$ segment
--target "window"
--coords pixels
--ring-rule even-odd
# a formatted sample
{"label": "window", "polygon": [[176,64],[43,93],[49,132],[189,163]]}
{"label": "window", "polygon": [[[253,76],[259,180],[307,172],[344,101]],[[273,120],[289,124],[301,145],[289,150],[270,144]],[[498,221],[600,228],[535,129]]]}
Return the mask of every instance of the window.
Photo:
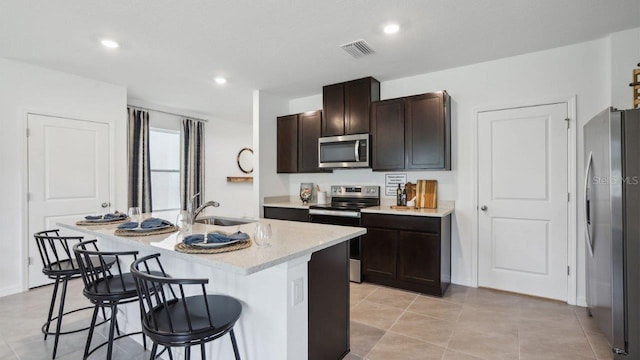
{"label": "window", "polygon": [[156,128],[150,128],[149,137],[152,199],[154,211],[171,210],[176,210],[180,209],[180,135],[179,131],[175,131]]}

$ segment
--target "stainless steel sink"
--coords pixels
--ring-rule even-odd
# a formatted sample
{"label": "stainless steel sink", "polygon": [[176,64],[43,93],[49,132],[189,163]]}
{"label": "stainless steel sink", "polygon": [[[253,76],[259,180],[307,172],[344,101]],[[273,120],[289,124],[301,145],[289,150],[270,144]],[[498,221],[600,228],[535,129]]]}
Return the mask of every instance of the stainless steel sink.
{"label": "stainless steel sink", "polygon": [[228,226],[234,226],[257,222],[255,220],[247,219],[239,219],[219,217],[202,217],[204,218],[199,218],[195,220],[195,222],[209,225]]}

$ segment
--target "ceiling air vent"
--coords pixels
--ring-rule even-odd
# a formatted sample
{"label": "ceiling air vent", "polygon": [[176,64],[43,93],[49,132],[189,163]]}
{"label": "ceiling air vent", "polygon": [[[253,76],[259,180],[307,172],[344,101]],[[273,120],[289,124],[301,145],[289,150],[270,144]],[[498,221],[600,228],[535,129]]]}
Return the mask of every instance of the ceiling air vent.
{"label": "ceiling air vent", "polygon": [[361,39],[339,46],[343,49],[348,53],[355,58],[359,58],[363,56],[374,54],[375,52],[369,45],[365,40]]}

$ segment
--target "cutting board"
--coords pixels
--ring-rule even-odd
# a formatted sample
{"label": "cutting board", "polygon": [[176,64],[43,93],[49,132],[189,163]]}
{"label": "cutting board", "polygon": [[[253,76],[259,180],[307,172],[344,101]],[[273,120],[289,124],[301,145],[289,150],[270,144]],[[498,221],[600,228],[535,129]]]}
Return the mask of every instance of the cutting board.
{"label": "cutting board", "polygon": [[418,180],[416,187],[416,208],[424,208],[433,209],[437,208],[437,180]]}

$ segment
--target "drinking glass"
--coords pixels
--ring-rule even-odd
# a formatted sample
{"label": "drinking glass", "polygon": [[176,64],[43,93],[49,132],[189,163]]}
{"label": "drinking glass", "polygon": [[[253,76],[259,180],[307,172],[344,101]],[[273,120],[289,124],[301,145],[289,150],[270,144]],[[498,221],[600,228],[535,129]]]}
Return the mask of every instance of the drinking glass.
{"label": "drinking glass", "polygon": [[134,221],[140,223],[140,222],[142,219],[142,215],[141,208],[139,207],[130,207],[128,210],[128,216],[130,217],[131,221]]}
{"label": "drinking glass", "polygon": [[257,247],[262,248],[269,247],[270,243],[269,241],[272,235],[271,225],[267,223],[258,223],[255,230],[254,237],[254,241]]}
{"label": "drinking glass", "polygon": [[180,233],[186,236],[187,235],[191,235],[192,231],[192,226],[190,217],[190,213],[187,211],[179,211],[181,212],[177,215],[176,224],[176,225],[179,229]]}

